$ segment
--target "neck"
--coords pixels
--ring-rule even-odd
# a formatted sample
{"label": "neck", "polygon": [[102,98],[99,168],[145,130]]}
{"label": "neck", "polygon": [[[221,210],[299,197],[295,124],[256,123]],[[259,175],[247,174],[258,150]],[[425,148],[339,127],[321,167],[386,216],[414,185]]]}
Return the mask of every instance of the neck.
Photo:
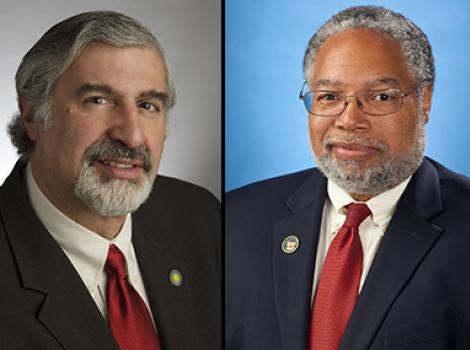
{"label": "neck", "polygon": [[84,227],[108,240],[115,238],[120,231],[124,223],[126,216],[101,216],[97,214],[91,209],[87,208],[87,212],[75,213],[67,213],[65,212],[63,213]]}
{"label": "neck", "polygon": [[354,200],[362,202],[365,202],[372,198],[376,196],[378,194],[362,194],[352,193],[348,193]]}

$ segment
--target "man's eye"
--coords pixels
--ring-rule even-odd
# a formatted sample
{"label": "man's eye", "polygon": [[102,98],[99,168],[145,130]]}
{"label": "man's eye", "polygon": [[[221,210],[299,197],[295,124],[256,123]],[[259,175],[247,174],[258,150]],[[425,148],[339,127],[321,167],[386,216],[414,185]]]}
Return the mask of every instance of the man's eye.
{"label": "man's eye", "polygon": [[105,104],[110,102],[104,97],[102,96],[91,96],[85,99],[85,103],[90,104],[96,104],[100,105]]}
{"label": "man's eye", "polygon": [[382,92],[375,94],[372,96],[372,100],[379,102],[386,102],[394,100],[396,98],[395,94],[387,92]]}
{"label": "man's eye", "polygon": [[139,107],[147,111],[154,112],[160,112],[161,108],[158,104],[156,104],[148,102],[141,102],[139,105]]}
{"label": "man's eye", "polygon": [[340,100],[340,96],[336,94],[332,93],[319,93],[321,94],[317,94],[317,98],[315,99],[319,102],[324,103],[329,103],[336,102]]}

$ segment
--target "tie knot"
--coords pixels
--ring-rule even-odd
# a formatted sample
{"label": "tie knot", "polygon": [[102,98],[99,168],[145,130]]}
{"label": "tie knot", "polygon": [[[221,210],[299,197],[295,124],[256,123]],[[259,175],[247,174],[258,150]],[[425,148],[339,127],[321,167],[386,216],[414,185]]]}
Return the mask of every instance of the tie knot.
{"label": "tie knot", "polygon": [[371,214],[370,210],[366,204],[361,204],[353,203],[346,206],[348,210],[347,215],[346,222],[345,220],[344,226],[354,227],[358,228],[361,223]]}
{"label": "tie knot", "polygon": [[109,247],[108,254],[105,266],[105,270],[108,276],[109,277],[114,276],[120,278],[124,278],[126,275],[126,263],[125,258],[122,252],[114,244]]}

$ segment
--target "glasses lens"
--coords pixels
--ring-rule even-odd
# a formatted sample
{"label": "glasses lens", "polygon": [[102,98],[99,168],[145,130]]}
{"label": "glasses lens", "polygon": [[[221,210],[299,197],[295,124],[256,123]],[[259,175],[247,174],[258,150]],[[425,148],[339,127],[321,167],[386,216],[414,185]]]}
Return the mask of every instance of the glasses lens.
{"label": "glasses lens", "polygon": [[313,93],[309,92],[303,95],[303,99],[304,105],[308,113],[312,113],[312,94]]}
{"label": "glasses lens", "polygon": [[401,106],[402,101],[402,97],[400,91],[396,90],[388,90],[384,91],[381,91],[370,94],[361,98],[362,109],[364,113],[379,115],[393,113],[399,110]]}
{"label": "glasses lens", "polygon": [[343,113],[344,107],[344,97],[338,93],[326,91],[315,91],[311,93],[311,113],[320,116],[331,116]]}

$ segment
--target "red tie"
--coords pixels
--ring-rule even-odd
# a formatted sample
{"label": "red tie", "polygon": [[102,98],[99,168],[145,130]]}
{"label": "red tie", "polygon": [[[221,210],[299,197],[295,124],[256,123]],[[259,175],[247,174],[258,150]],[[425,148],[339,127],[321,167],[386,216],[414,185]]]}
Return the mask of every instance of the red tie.
{"label": "red tie", "polygon": [[342,337],[356,302],[363,265],[363,256],[362,247],[358,231],[359,226],[371,213],[366,204],[351,204],[347,206],[348,210],[347,217],[345,222],[330,245],[320,277],[311,315],[310,336],[310,350],[337,350],[341,342]]}
{"label": "red tie", "polygon": [[126,264],[124,255],[114,244],[109,247],[107,260],[104,269],[108,276],[107,291],[108,320],[109,326],[121,350],[161,350],[159,340],[148,310],[144,302],[137,292],[127,280],[125,269]]}

